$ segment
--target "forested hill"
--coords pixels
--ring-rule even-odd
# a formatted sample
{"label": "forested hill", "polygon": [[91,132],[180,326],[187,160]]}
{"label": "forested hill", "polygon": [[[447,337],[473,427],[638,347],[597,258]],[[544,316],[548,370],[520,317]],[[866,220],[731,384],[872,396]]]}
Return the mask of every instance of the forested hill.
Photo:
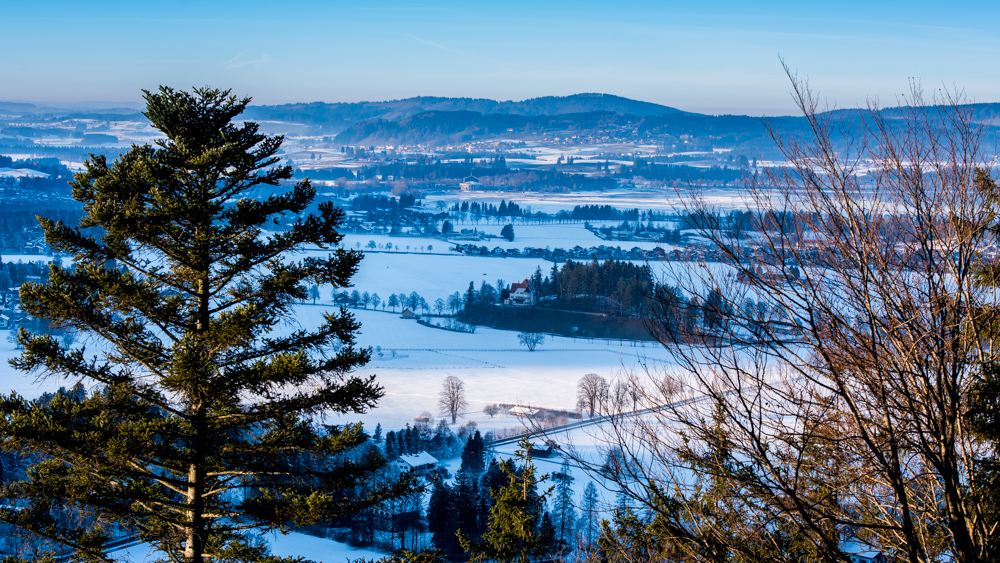
{"label": "forested hill", "polygon": [[[590,136],[595,140],[653,138],[665,135],[698,137],[709,136],[734,146],[767,138],[767,131],[760,117],[740,116],[714,116],[679,112],[663,115],[639,115],[597,111],[571,114],[530,116],[503,114],[486,114],[470,111],[435,111],[422,113],[398,120],[374,119],[353,124],[335,137],[335,143],[347,145],[380,145],[453,143],[494,137],[519,138],[546,133],[563,133],[567,135]],[[775,120],[784,132],[794,132],[809,126],[802,118],[782,117]]]}
{"label": "forested hill", "polygon": [[519,102],[472,98],[418,97],[390,101],[347,103],[302,103],[268,106],[250,106],[243,115],[249,119],[279,121],[309,125],[321,133],[335,134],[360,121],[374,119],[393,121],[409,118],[425,112],[473,112],[483,114],[503,114],[519,116],[533,116],[604,112],[645,116],[686,113],[672,107],[606,94],[577,94],[563,97],[549,96],[530,99]]}

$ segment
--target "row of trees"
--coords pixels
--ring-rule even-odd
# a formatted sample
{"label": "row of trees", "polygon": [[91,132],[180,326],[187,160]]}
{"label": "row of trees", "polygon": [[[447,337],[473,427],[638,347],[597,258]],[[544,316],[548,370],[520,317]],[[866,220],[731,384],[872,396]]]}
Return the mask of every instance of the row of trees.
{"label": "row of trees", "polygon": [[[408,308],[413,311],[422,310],[425,314],[433,310],[436,314],[441,315],[445,310],[449,310],[453,313],[458,311],[461,307],[461,296],[457,291],[445,299],[437,297],[431,305],[424,298],[414,291],[409,294],[402,293],[396,294],[390,294],[388,298],[384,299],[376,293],[340,290],[334,288],[331,297],[335,303],[366,309],[370,305],[377,310],[381,304],[383,312],[387,306],[393,311],[398,307]],[[320,298],[319,287],[315,285],[309,287],[308,296],[314,303]]]}
{"label": "row of trees", "polygon": [[367,194],[361,194],[351,200],[351,209],[354,211],[367,211],[380,210],[393,211],[405,209],[419,204],[414,195],[406,194],[399,195],[399,198],[387,196],[374,196]]}
{"label": "row of trees", "polygon": [[630,262],[611,260],[601,262],[593,261],[586,263],[569,260],[558,269],[554,264],[549,276],[542,278],[540,270],[536,270],[531,279],[540,294],[544,296],[553,296],[562,304],[569,307],[612,311],[621,315],[642,314],[649,311],[650,304],[649,297],[652,293],[654,285],[651,271],[648,265],[637,265]]}
{"label": "row of trees", "polygon": [[26,209],[19,209],[14,206],[7,206],[0,210],[0,251],[11,253],[19,253],[23,252],[27,244],[40,242],[42,233],[38,225],[37,216],[50,218],[56,221],[62,221],[67,224],[77,224],[82,214],[81,209],[68,207],[60,208]]}
{"label": "row of trees", "polygon": [[[627,261],[606,260],[602,262],[594,261],[586,263],[569,260],[560,267],[554,263],[550,275],[544,276],[538,267],[529,280],[531,290],[541,297],[554,297],[553,306],[570,309],[607,311],[620,315],[639,315],[652,311],[652,296],[655,285],[648,265],[639,266]],[[509,295],[509,288],[503,280],[497,280],[495,286],[483,281],[478,289],[471,281],[462,299],[463,315],[474,317],[491,305],[503,302]]]}
{"label": "row of trees", "polygon": [[14,287],[17,287],[28,281],[42,282],[47,279],[49,270],[48,263],[44,262],[18,262],[0,262],[0,290],[7,290]]}

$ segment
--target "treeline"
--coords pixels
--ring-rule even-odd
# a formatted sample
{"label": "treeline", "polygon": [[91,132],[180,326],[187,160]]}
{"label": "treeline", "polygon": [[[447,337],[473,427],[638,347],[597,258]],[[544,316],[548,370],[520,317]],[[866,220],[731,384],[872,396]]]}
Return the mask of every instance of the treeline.
{"label": "treeline", "polygon": [[539,191],[558,189],[573,190],[597,190],[610,189],[617,186],[617,179],[610,176],[589,176],[548,169],[526,170],[510,169],[505,166],[494,168],[490,165],[466,163],[442,163],[425,165],[396,163],[355,170],[339,167],[307,171],[297,170],[295,176],[326,180],[368,181],[401,182],[415,189],[439,187],[443,185],[456,185],[464,178],[472,176],[480,179],[485,189]]}
{"label": "treeline", "polygon": [[[680,216],[681,228],[686,229],[712,230],[721,231],[737,236],[744,232],[754,231],[781,232],[789,233],[798,230],[808,230],[810,224],[816,224],[820,218],[816,213],[789,211],[767,211],[733,210],[726,214],[702,211],[684,213]],[[885,221],[886,226],[893,225],[893,221]]]}
{"label": "treeline", "polygon": [[[529,279],[529,287],[540,299],[538,307],[494,307],[509,297],[509,288],[500,279],[495,286],[483,281],[477,290],[471,281],[465,293],[459,317],[465,322],[501,328],[565,334],[569,336],[622,337],[635,331],[630,322],[655,317],[668,338],[680,338],[686,335],[715,332],[729,321],[734,314],[744,314],[728,307],[718,290],[711,290],[704,301],[695,296],[690,297],[675,287],[655,282],[648,266],[613,260],[580,262],[570,260],[561,266],[554,265],[549,275],[543,275],[539,267]],[[766,319],[782,313],[770,310],[765,304],[747,300],[743,308]],[[566,332],[565,322],[575,322],[574,330]],[[573,320],[559,317],[557,313],[574,315]]]}
{"label": "treeline", "polygon": [[[584,262],[568,260],[561,266],[554,264],[550,273],[545,276],[538,267],[529,280],[529,287],[547,306],[578,311],[596,311],[622,316],[641,316],[650,311],[655,283],[648,265],[638,265],[625,261],[611,260]],[[460,316],[473,322],[495,304],[501,303],[508,298],[510,289],[503,280],[498,280],[495,286],[483,280],[478,289],[471,281],[463,297],[463,309]]]}
{"label": "treeline", "polygon": [[577,205],[571,211],[561,210],[555,214],[548,214],[541,212],[532,213],[513,202],[509,203],[502,199],[499,206],[488,203],[471,202],[467,201],[456,202],[449,211],[459,213],[469,213],[475,215],[511,217],[549,217],[561,220],[626,220],[637,221],[640,216],[639,209],[619,210],[609,205]]}
{"label": "treeline", "polygon": [[640,216],[639,209],[619,210],[609,205],[576,205],[570,213],[571,219],[578,220],[613,220],[638,221]]}
{"label": "treeline", "polygon": [[648,264],[638,265],[628,262],[612,260],[584,262],[568,260],[561,269],[554,266],[550,275],[542,279],[540,269],[536,269],[531,282],[539,289],[540,295],[554,297],[558,305],[577,310],[593,310],[617,314],[623,316],[642,316],[650,310],[652,292],[654,284]]}
{"label": "treeline", "polygon": [[25,251],[28,244],[39,240],[42,234],[37,217],[42,217],[73,226],[77,225],[83,213],[82,209],[72,208],[45,208],[38,210],[20,209],[12,208],[0,209],[0,251],[11,253],[21,253]]}
{"label": "treeline", "polygon": [[416,205],[416,199],[414,195],[404,194],[398,198],[386,196],[374,196],[366,194],[362,194],[351,200],[351,209],[358,212],[382,210],[391,211],[395,211]]}
{"label": "treeline", "polygon": [[[316,179],[331,179],[366,180],[380,178],[387,180],[390,176],[394,179],[405,179],[413,181],[442,181],[450,179],[461,179],[469,176],[486,177],[510,173],[503,156],[494,155],[487,159],[474,160],[470,155],[459,162],[443,162],[423,156],[418,157],[414,160],[391,160],[368,165],[353,169],[338,167],[300,172]],[[352,149],[356,154],[363,149]]]}
{"label": "treeline", "polygon": [[49,179],[60,180],[64,183],[72,178],[72,172],[56,158],[22,159],[16,160],[8,156],[0,155],[0,168],[29,169],[49,174]]}
{"label": "treeline", "polygon": [[470,202],[466,200],[460,203],[456,202],[451,209],[452,212],[467,212],[474,215],[499,216],[512,217],[524,217],[531,216],[530,211],[522,208],[515,202],[508,203],[503,199],[498,207],[488,202],[481,204],[476,201]]}
{"label": "treeline", "polygon": [[[455,457],[468,436],[465,432],[465,428],[461,429],[462,435],[456,435],[444,421],[432,430],[428,421],[419,421],[413,427],[407,424],[405,428],[397,431],[390,431],[386,433],[383,440],[381,436],[381,424],[377,426],[373,436],[375,443],[381,443],[386,459],[390,461],[394,460],[401,455],[413,455],[425,451],[438,459],[447,459]],[[480,442],[482,441],[477,430],[475,435]]]}
{"label": "treeline", "polygon": [[710,167],[695,167],[686,165],[668,164],[656,164],[637,157],[633,166],[623,166],[614,176],[621,179],[630,179],[640,177],[647,180],[691,182],[706,181],[727,185],[740,183],[743,178],[743,170],[737,166],[733,168],[715,165]]}
{"label": "treeline", "polygon": [[18,287],[27,281],[44,282],[48,280],[49,267],[48,263],[40,261],[32,262],[18,262],[4,262],[0,263],[0,290],[8,290],[11,288]]}
{"label": "treeline", "polygon": [[[651,138],[710,137],[732,144],[765,138],[768,132],[759,118],[744,116],[714,116],[673,112],[663,115],[635,115],[605,111],[587,111],[554,115],[539,115],[533,116],[487,113],[472,111],[432,111],[393,121],[379,118],[355,123],[337,135],[334,141],[340,144],[411,144],[431,142],[466,141],[502,135],[535,135],[547,132],[572,130],[582,134],[595,134],[602,133],[620,138]],[[777,118],[785,125],[806,125],[801,118]]]}

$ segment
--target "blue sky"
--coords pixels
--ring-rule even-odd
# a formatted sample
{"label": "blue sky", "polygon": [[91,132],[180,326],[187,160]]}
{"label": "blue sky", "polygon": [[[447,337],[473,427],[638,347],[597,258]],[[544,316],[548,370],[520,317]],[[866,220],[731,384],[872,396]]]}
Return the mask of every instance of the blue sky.
{"label": "blue sky", "polygon": [[260,103],[381,100],[421,95],[485,97],[504,100],[588,92],[604,92],[706,113],[794,114],[779,56],[810,81],[811,87],[840,108],[863,105],[870,96],[890,105],[914,77],[927,89],[958,86],[978,102],[1000,101],[1000,32],[1000,2],[939,3],[886,1],[814,2],[691,1],[687,2],[478,2],[474,0],[425,2],[335,1],[236,2],[190,1],[4,1],[0,6],[0,101],[139,101],[141,89],[163,84],[184,88],[203,85],[232,88]]}

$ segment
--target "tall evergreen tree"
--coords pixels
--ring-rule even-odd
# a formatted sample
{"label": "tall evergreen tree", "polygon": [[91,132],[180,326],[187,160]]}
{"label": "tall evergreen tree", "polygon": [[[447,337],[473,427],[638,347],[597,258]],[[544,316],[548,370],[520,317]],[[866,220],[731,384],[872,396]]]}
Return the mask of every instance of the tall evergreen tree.
{"label": "tall evergreen tree", "polygon": [[[50,336],[21,330],[17,337],[25,352],[11,363],[20,370],[85,381],[97,390],[81,401],[55,400],[42,407],[14,394],[0,398],[0,434],[5,451],[31,450],[44,455],[25,480],[6,487],[2,495],[19,508],[0,510],[0,519],[75,549],[79,559],[101,559],[108,536],[101,527],[85,529],[51,516],[60,509],[75,509],[99,522],[120,523],[176,561],[260,560],[267,556],[258,532],[333,517],[402,492],[403,484],[382,485],[365,498],[347,502],[342,491],[386,462],[379,455],[339,456],[367,439],[359,423],[325,429],[311,420],[313,413],[358,413],[372,407],[384,392],[371,376],[350,375],[367,362],[370,352],[353,347],[358,324],[348,312],[326,313],[319,327],[275,335],[270,329],[293,314],[292,304],[306,299],[309,283],[347,287],[362,255],[338,247],[325,258],[288,259],[304,246],[336,247],[343,236],[336,230],[343,213],[329,203],[320,203],[317,215],[302,215],[316,195],[308,181],[297,182],[288,192],[251,200],[251,194],[291,179],[292,169],[279,163],[280,137],[263,136],[254,122],[233,123],[250,102],[219,90],[197,89],[189,93],[165,88],[145,94],[147,119],[166,136],[155,145],[134,147],[110,164],[104,156],[92,156],[71,187],[85,213],[78,227],[41,219],[49,246],[75,257],[75,268],[50,267],[49,284],[24,284],[20,304],[26,312],[99,341],[98,353],[66,347]],[[261,236],[278,221],[292,224],[282,232]]]}
{"label": "tall evergreen tree", "polygon": [[482,492],[475,476],[464,470],[460,469],[456,476],[454,490],[455,510],[452,516],[456,523],[455,529],[474,541],[478,540],[486,530],[486,520],[480,510]]}
{"label": "tall evergreen tree", "polygon": [[568,463],[564,463],[560,472],[552,477],[557,480],[553,511],[552,512],[555,537],[567,547],[571,547],[574,533],[574,525],[576,521],[575,511],[573,507],[573,493],[572,486],[573,478],[569,469]]}
{"label": "tall evergreen tree", "polygon": [[597,490],[593,482],[589,482],[584,490],[580,516],[578,526],[580,540],[585,543],[588,549],[592,548],[597,540],[599,535],[599,525],[598,506],[599,498]]}
{"label": "tall evergreen tree", "polygon": [[486,470],[485,460],[486,454],[484,441],[478,429],[467,441],[465,446],[461,455],[461,468],[477,476],[482,474]]}
{"label": "tall evergreen tree", "polygon": [[456,501],[456,492],[442,480],[438,480],[434,485],[429,499],[427,511],[427,531],[432,534],[432,544],[450,558],[460,556],[462,552],[456,533],[459,523],[456,517],[456,511],[458,507]]}
{"label": "tall evergreen tree", "polygon": [[398,448],[397,434],[393,431],[389,431],[385,437],[385,456],[389,461],[393,460],[401,454]]}
{"label": "tall evergreen tree", "polygon": [[546,494],[538,494],[537,487],[538,479],[535,475],[535,468],[530,458],[531,443],[525,438],[519,443],[518,458],[524,461],[519,469],[511,460],[503,461],[500,466],[507,478],[507,483],[493,495],[495,501],[491,510],[488,529],[479,542],[472,541],[465,534],[460,534],[461,545],[477,561],[489,560],[527,563],[544,556],[552,549],[551,521],[546,529],[542,530]]}

